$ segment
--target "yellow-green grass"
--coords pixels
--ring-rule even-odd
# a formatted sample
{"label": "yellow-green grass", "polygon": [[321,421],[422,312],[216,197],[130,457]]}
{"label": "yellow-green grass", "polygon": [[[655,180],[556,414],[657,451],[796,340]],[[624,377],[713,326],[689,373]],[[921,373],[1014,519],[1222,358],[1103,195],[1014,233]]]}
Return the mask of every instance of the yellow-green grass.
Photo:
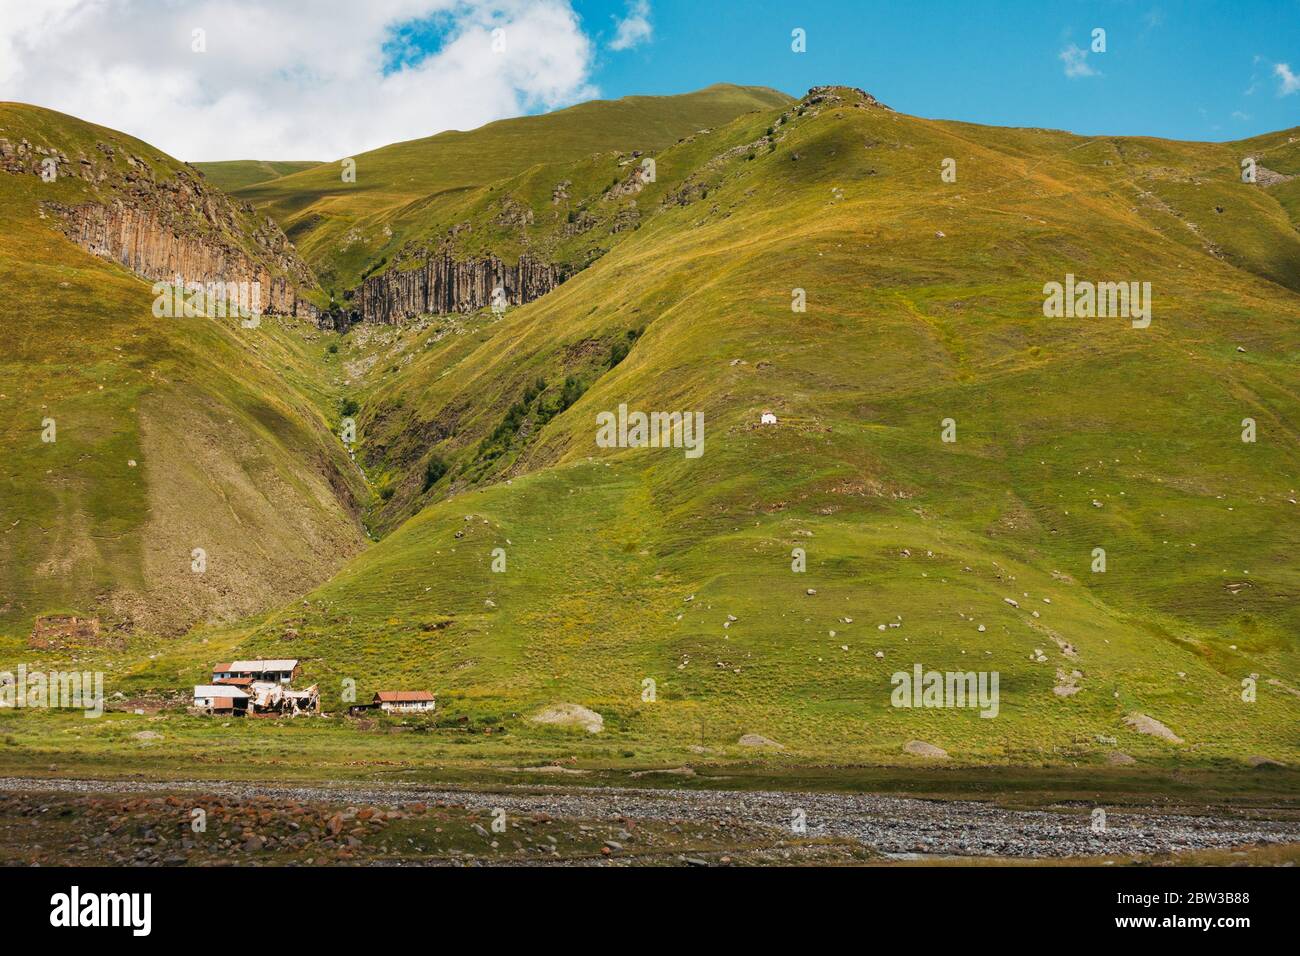
{"label": "yellow-green grass", "polygon": [[1008,765],[939,765],[898,757],[873,765],[833,762],[812,763],[782,754],[688,755],[696,774],[642,772],[677,768],[671,748],[653,745],[609,755],[575,737],[552,749],[555,758],[539,757],[535,744],[504,734],[484,734],[482,722],[468,730],[448,713],[438,720],[418,718],[357,721],[347,718],[214,720],[171,712],[141,715],[116,710],[95,721],[67,711],[0,712],[0,776],[189,781],[226,780],[272,783],[314,782],[483,787],[522,785],[624,786],[738,790],[773,789],[895,793],[934,799],[980,799],[1019,809],[1103,800],[1109,806],[1161,805],[1264,807],[1274,814],[1295,813],[1296,769],[1253,769],[1229,762],[1208,764],[1174,755],[1129,767],[1111,767],[1088,761]]}
{"label": "yellow-green grass", "polygon": [[232,160],[194,163],[195,168],[199,169],[210,183],[227,192],[305,170],[319,165],[319,161],[288,161]]}
{"label": "yellow-green grass", "polygon": [[[41,204],[112,200],[114,182],[97,189],[73,177],[46,183],[34,175],[0,175],[0,290],[17,317],[0,358],[3,463],[0,475],[0,628],[21,641],[37,616],[59,612],[101,617],[108,641],[132,630],[176,632],[202,620],[229,620],[292,596],[324,577],[366,540],[355,513],[370,494],[333,433],[336,399],[317,366],[324,368],[324,345],[307,345],[316,330],[267,316],[257,329],[242,328],[238,319],[154,318],[150,284],[68,242]],[[172,176],[179,165],[137,141],[44,109],[4,106],[0,116],[7,137],[100,158],[96,143],[104,142],[149,161],[159,181]],[[206,550],[208,567],[202,575],[191,571],[194,548]]]}
{"label": "yellow-green grass", "polygon": [[[540,301],[457,336],[411,331],[413,360],[371,379],[361,405],[361,459],[398,485],[381,527],[474,479],[479,443],[536,377],[584,376],[591,387],[575,405],[511,448],[492,486],[425,509],[290,614],[304,653],[319,659],[325,680],[427,686],[501,717],[572,699],[606,714],[610,750],[651,740],[727,748],[744,732],[763,733],[814,759],[886,760],[916,737],[977,761],[1067,760],[1117,747],[1149,760],[1172,749],[1207,760],[1263,755],[1295,760],[1297,592],[1295,511],[1297,296],[1274,277],[1294,248],[1270,192],[1238,182],[1236,146],[1078,139],[1061,133],[978,128],[834,107],[787,121],[778,149],[715,166],[709,198],[659,212],[585,272]],[[902,711],[889,706],[890,674],[912,668],[1000,670],[1003,706],[996,720],[954,710]],[[623,403],[646,410],[703,410],[706,453],[694,462],[671,449],[608,453],[595,447],[595,414]],[[1152,327],[1134,330],[1126,319],[1044,319],[1041,285],[1070,273],[1089,279],[1151,281],[1155,298]],[[1165,204],[1148,209],[1142,196],[1167,179],[1214,181],[1243,232],[1219,258]],[[1123,718],[1137,711],[1163,721],[1187,742],[1176,746],[1127,730]],[[778,122],[780,109],[717,132],[722,146],[756,137]],[[628,329],[645,329],[626,360],[608,371],[603,351]],[[441,483],[423,491],[423,465],[431,449],[453,465]],[[1058,668],[1082,673],[1075,696],[1054,695]],[[671,149],[659,155],[660,189],[680,180]],[[278,619],[257,631],[248,648],[278,647]],[[1280,168],[1294,149],[1280,133],[1270,147]],[[807,575],[789,571],[794,546],[809,551]],[[939,181],[944,157],[958,158],[959,183]],[[1259,701],[1243,703],[1241,681],[1258,674]],[[491,548],[505,548],[511,570],[491,573]],[[1261,440],[1242,443],[1242,418],[1256,418]],[[808,312],[791,312],[791,288],[807,290]],[[762,408],[777,410],[782,426],[755,428]],[[645,677],[660,686],[654,706],[639,700]],[[957,421],[957,443],[940,441],[942,419]],[[1095,547],[1107,549],[1107,572],[1091,573]],[[544,742],[550,733],[520,722],[518,731]]]}
{"label": "yellow-green grass", "polygon": [[[769,89],[721,84],[690,94],[661,97],[632,96],[613,101],[593,101],[552,113],[498,121],[472,131],[449,131],[321,164],[314,168],[236,190],[236,194],[276,218],[329,292],[339,295],[356,286],[367,269],[394,256],[412,239],[437,239],[437,234],[421,228],[426,221],[434,229],[442,203],[456,200],[463,191],[512,177],[535,165],[579,161],[601,151],[659,150],[698,130],[725,124],[740,114],[789,103],[789,96]],[[343,159],[355,160],[355,182],[343,181]]]}
{"label": "yellow-green grass", "polygon": [[[343,394],[360,403],[358,456],[380,498],[369,519],[384,538],[303,598],[235,626],[200,629],[171,644],[141,637],[121,654],[91,653],[125,694],[166,693],[179,702],[218,658],[299,656],[334,713],[349,679],[363,700],[377,689],[432,689],[449,727],[426,734],[368,734],[340,721],[233,724],[172,715],[187,766],[292,763],[304,774],[427,772],[438,766],[514,766],[575,757],[594,766],[755,761],[766,767],[897,766],[904,777],[927,764],[901,748],[916,738],[948,749],[951,766],[1102,767],[1112,750],[1137,758],[1135,773],[1200,767],[1245,775],[1248,757],[1300,760],[1296,469],[1300,300],[1286,197],[1239,181],[1238,155],[1248,148],[1285,173],[1298,155],[1286,132],[1249,144],[1190,144],[939,123],[848,105],[804,112],[778,106],[657,153],[658,181],[637,196],[642,228],[610,238],[603,257],[555,291],[521,309],[342,337],[334,354],[303,329],[285,332],[298,378],[286,383],[322,411]],[[625,402],[635,409],[705,413],[705,451],[597,448],[595,415]],[[999,671],[1000,713],[891,707],[891,674],[924,669]],[[1153,320],[1044,318],[1043,283],[1079,279],[1152,282]],[[582,703],[605,716],[602,734],[542,727],[527,717],[558,702]],[[511,180],[511,194],[543,211],[550,171]],[[1184,738],[1178,745],[1132,731],[1124,719],[1147,713]],[[539,376],[548,386],[494,446],[492,436]],[[46,715],[9,715],[18,749],[45,761],[26,723]],[[587,388],[571,406],[540,422],[567,375]],[[771,129],[781,131],[775,149],[708,160]],[[709,192],[682,206],[659,202],[693,175]],[[736,743],[747,732],[774,738],[786,749],[754,751]],[[1079,671],[1077,694],[1057,696],[1058,671]],[[449,468],[426,489],[426,465],[437,455]],[[597,185],[603,158],[573,161]],[[957,158],[958,182],[940,181],[943,158]],[[1258,442],[1240,441],[1244,417],[1257,420]],[[807,291],[807,312],[791,312],[792,288]],[[1242,680],[1255,675],[1259,699],[1242,701]],[[791,571],[792,549],[806,550],[807,572]],[[1107,551],[1106,573],[1091,572],[1096,547]],[[956,443],[940,440],[945,418],[956,421]],[[631,351],[611,367],[609,349],[623,341]],[[493,549],[505,549],[506,571],[492,571]],[[204,757],[218,739],[239,751]],[[766,407],[782,424],[758,426]]]}

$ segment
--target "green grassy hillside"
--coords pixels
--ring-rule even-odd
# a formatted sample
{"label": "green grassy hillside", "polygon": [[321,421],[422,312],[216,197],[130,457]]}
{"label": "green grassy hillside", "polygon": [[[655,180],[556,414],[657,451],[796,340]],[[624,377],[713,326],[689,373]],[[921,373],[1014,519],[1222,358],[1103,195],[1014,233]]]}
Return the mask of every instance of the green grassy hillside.
{"label": "green grassy hillside", "polygon": [[233,161],[199,162],[194,164],[212,184],[227,192],[232,192],[238,189],[302,171],[319,165],[319,161],[281,161],[235,160]]}
{"label": "green grassy hillside", "polygon": [[[316,331],[266,316],[256,329],[242,328],[239,319],[154,318],[151,286],[117,265],[77,248],[62,235],[45,203],[114,202],[129,181],[128,154],[149,162],[153,179],[166,185],[182,165],[138,141],[48,110],[0,105],[0,136],[77,156],[104,156],[101,145],[115,149],[114,176],[95,184],[71,177],[45,183],[37,175],[0,172],[0,288],[15,320],[0,358],[3,464],[0,468],[0,627],[21,642],[39,615],[62,612],[100,617],[106,634],[180,632],[198,620],[231,620],[296,595],[325,577],[366,542],[356,512],[369,493],[333,433],[338,402],[316,370],[324,344],[309,344]],[[207,570],[200,575],[190,568],[195,547],[207,552]]]}
{"label": "green grassy hillside", "polygon": [[[903,747],[916,739],[946,749],[954,763],[1101,766],[1125,753],[1148,767],[1244,766],[1251,757],[1300,760],[1300,602],[1297,414],[1300,410],[1300,248],[1290,186],[1240,183],[1243,154],[1285,175],[1300,163],[1294,130],[1242,144],[1183,143],[929,121],[886,111],[844,89],[739,117],[656,150],[657,180],[638,192],[604,198],[624,156],[590,155],[503,174],[493,188],[533,211],[533,224],[503,238],[574,254],[592,242],[592,264],[552,293],[502,316],[431,317],[401,328],[359,328],[337,340],[337,355],[303,345],[317,377],[359,408],[357,456],[377,497],[369,521],[384,537],[303,598],[232,627],[206,627],[168,645],[141,641],[113,672],[125,693],[178,693],[227,654],[297,656],[336,712],[349,679],[363,699],[376,689],[426,688],[439,694],[439,717],[415,743],[393,743],[344,721],[309,733],[238,728],[240,751],[396,774],[431,764],[571,759],[622,764],[747,760],[920,765]],[[925,670],[999,672],[999,712],[891,707],[892,673]],[[597,447],[597,416],[624,403],[634,410],[703,412],[705,450]],[[1150,282],[1153,319],[1044,317],[1044,283],[1080,280]],[[563,179],[596,221],[579,245],[555,225],[552,187]],[[529,716],[566,702],[601,713],[601,733],[537,724]],[[167,715],[196,762],[216,724]],[[485,229],[497,198],[467,193],[460,211]],[[90,743],[98,760],[122,751],[128,720]],[[1179,743],[1133,729],[1139,714],[1165,724]],[[295,203],[288,176],[274,183],[283,209]],[[745,734],[764,735],[783,750],[740,745]],[[1243,418],[1256,421],[1257,441],[1242,442]],[[636,228],[613,228],[634,202]],[[940,179],[946,158],[956,160],[956,182]],[[1242,681],[1254,680],[1258,699],[1242,701]]]}
{"label": "green grassy hillside", "polygon": [[739,115],[789,103],[788,96],[765,88],[718,85],[690,94],[661,97],[627,97],[613,101],[593,101],[552,113],[498,121],[472,131],[448,131],[427,138],[395,144],[355,156],[355,182],[343,182],[341,160],[234,191],[279,221],[328,291],[339,295],[357,285],[363,275],[394,256],[409,241],[431,237],[421,226],[436,219],[443,203],[457,199],[465,192],[518,174],[537,164],[580,161],[600,151],[659,150],[700,129],[727,123]]}

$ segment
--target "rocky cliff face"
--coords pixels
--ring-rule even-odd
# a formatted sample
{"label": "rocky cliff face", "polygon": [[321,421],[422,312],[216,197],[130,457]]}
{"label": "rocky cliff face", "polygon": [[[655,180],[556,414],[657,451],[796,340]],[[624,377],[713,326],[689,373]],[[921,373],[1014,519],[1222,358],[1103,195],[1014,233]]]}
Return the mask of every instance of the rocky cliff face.
{"label": "rocky cliff face", "polygon": [[521,305],[548,292],[569,277],[564,267],[540,262],[525,255],[513,267],[494,257],[456,261],[448,251],[425,261],[424,266],[408,271],[394,269],[382,275],[367,277],[361,289],[361,317],[366,322],[392,324],[426,313],[469,312],[492,305],[493,289],[503,288],[505,305]]}
{"label": "rocky cliff face", "polygon": [[316,286],[313,275],[279,227],[269,217],[259,217],[248,204],[236,204],[184,167],[162,176],[149,163],[114,144],[99,142],[99,156],[80,155],[74,163],[63,152],[21,140],[15,144],[0,136],[0,170],[10,174],[42,176],[48,180],[77,179],[89,184],[93,200],[72,204],[46,200],[42,208],[58,220],[65,235],[90,253],[113,260],[149,281],[173,281],[179,276],[183,283],[258,282],[263,312],[316,318],[317,309],[300,294]]}
{"label": "rocky cliff face", "polygon": [[172,281],[178,276],[186,282],[256,282],[260,285],[261,312],[316,318],[316,307],[299,297],[298,290],[310,283],[304,275],[295,275],[296,256],[264,246],[263,253],[276,269],[274,273],[265,261],[245,253],[236,245],[211,236],[182,234],[155,209],[134,208],[119,200],[108,206],[90,203],[72,207],[47,204],[63,221],[65,234],[79,245],[98,256],[113,260],[150,281]]}

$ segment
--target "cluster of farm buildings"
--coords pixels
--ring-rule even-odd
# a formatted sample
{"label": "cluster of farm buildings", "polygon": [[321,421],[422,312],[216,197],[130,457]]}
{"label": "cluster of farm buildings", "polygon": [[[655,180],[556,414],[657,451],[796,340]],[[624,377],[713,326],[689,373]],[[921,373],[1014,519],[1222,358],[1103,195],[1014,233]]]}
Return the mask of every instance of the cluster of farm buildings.
{"label": "cluster of farm buildings", "polygon": [[[211,683],[193,686],[193,712],[209,715],[295,716],[320,713],[320,698],[317,684],[300,690],[292,687],[300,668],[297,659],[274,659],[270,660],[240,660],[214,664]],[[376,691],[371,703],[350,706],[349,713],[356,715],[372,709],[390,713],[418,713],[434,711],[436,698],[428,691]]]}

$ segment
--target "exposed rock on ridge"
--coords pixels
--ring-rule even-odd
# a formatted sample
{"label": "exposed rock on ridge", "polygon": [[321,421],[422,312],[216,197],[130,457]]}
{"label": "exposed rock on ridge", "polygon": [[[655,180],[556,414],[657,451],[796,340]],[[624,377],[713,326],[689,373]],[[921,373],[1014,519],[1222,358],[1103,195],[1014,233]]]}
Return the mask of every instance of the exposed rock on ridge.
{"label": "exposed rock on ridge", "polygon": [[880,108],[894,112],[891,108],[882,103],[873,96],[860,88],[846,86],[825,85],[811,87],[800,102],[806,106],[851,106],[859,108]]}
{"label": "exposed rock on ridge", "polygon": [[98,200],[69,205],[53,201],[43,202],[43,208],[58,218],[67,237],[91,253],[117,262],[148,281],[172,281],[179,275],[184,283],[259,282],[262,312],[315,317],[317,309],[300,295],[316,285],[313,275],[277,224],[268,217],[259,217],[249,204],[236,204],[184,167],[163,178],[146,160],[115,144],[97,142],[98,156],[79,155],[75,162],[60,150],[21,139],[17,144],[0,136],[0,170],[13,175],[32,175],[84,181]]}

